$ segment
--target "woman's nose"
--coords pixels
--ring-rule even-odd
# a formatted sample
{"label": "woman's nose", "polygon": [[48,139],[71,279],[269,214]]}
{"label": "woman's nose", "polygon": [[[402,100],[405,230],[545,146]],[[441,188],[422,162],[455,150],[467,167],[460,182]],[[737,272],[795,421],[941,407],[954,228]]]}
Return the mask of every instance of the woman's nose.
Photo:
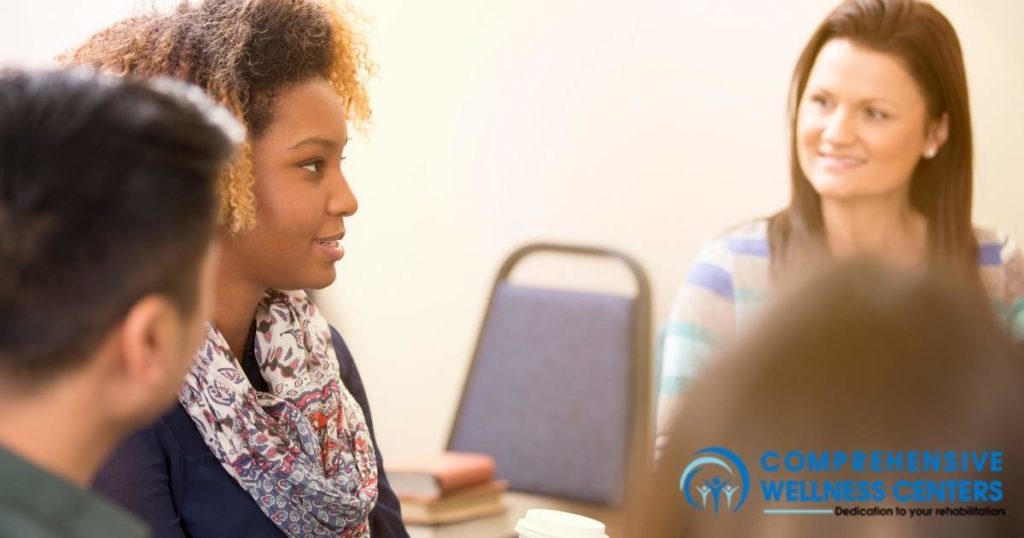
{"label": "woman's nose", "polygon": [[339,170],[336,177],[331,181],[331,185],[327,208],[328,213],[334,216],[347,217],[355,214],[358,209],[358,201],[347,180],[343,173]]}
{"label": "woman's nose", "polygon": [[825,124],[822,133],[822,139],[831,145],[838,146],[848,145],[855,139],[854,130],[852,123],[852,119],[847,112],[840,108],[834,111],[825,118]]}

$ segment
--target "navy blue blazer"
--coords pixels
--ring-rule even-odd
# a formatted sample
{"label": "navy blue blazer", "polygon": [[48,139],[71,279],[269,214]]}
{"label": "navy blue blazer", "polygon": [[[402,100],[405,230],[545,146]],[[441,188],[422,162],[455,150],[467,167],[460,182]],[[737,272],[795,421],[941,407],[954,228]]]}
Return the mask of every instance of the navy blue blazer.
{"label": "navy blue blazer", "polygon": [[[156,538],[219,538],[234,537],[257,538],[286,536],[262,511],[256,502],[226,471],[207,446],[184,408],[179,404],[155,423],[126,439],[113,454],[97,476],[93,487],[148,522]],[[353,359],[341,336],[331,327],[334,346],[340,363],[343,383],[362,408],[378,458],[379,499],[368,520],[373,538],[395,537],[408,538],[401,516],[398,500],[385,475],[380,451],[377,445],[365,390]],[[256,388],[267,384],[251,367],[245,370]],[[242,365],[256,364],[250,348]]]}

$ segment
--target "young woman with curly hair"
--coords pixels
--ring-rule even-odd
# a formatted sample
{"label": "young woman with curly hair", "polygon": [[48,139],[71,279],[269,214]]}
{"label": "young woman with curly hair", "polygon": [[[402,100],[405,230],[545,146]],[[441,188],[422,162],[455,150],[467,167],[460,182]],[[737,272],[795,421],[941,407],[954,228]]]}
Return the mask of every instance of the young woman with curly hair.
{"label": "young woman with curly hair", "polygon": [[109,72],[147,76],[172,76],[198,85],[242,119],[249,133],[238,160],[218,181],[222,245],[213,320],[178,397],[180,406],[124,444],[99,476],[95,486],[146,519],[158,536],[236,537],[287,536],[406,537],[396,497],[388,485],[374,437],[367,400],[356,366],[344,342],[300,289],[320,289],[335,281],[335,264],[343,255],[344,218],[355,214],[358,204],[341,169],[349,119],[360,123],[371,115],[363,82],[373,67],[359,38],[329,0],[208,0],[198,3],[183,2],[172,12],[131,17],[102,30],[62,58],[65,64],[88,64]]}

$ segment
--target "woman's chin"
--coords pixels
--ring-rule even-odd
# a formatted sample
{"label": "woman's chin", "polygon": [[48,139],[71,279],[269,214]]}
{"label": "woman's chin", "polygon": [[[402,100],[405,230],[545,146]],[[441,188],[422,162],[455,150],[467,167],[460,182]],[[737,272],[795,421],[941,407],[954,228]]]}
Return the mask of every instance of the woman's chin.
{"label": "woman's chin", "polygon": [[293,281],[289,287],[279,289],[291,289],[320,290],[329,286],[335,281],[337,276],[335,268],[332,266],[323,268],[319,268],[314,272],[310,272],[299,279]]}
{"label": "woman's chin", "polygon": [[814,189],[821,198],[833,201],[842,201],[857,197],[862,194],[863,186],[854,181],[849,178],[829,177],[811,179],[812,185]]}
{"label": "woman's chin", "polygon": [[307,289],[319,290],[328,287],[336,280],[337,276],[336,269],[332,266],[327,270],[323,271],[324,274],[320,275],[307,286]]}

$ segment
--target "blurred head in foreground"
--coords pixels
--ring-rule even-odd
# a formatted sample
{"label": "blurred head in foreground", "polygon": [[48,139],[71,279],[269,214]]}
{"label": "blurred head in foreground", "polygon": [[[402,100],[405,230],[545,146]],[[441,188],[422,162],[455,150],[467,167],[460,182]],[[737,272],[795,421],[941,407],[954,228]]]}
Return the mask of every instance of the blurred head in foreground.
{"label": "blurred head in foreground", "polygon": [[[894,273],[865,261],[830,269],[776,304],[761,324],[711,366],[695,386],[676,422],[676,432],[657,467],[644,510],[644,537],[746,537],[1010,536],[1024,515],[1024,503],[1014,494],[1024,488],[1019,467],[1024,460],[1023,437],[1015,417],[1024,406],[1021,362],[1004,332],[994,323],[989,306],[973,292],[938,276],[914,277]],[[807,471],[806,453],[859,452],[1003,452],[1002,472],[901,473],[883,465],[879,473],[859,472],[848,463],[833,471]],[[838,517],[834,515],[768,515],[763,509],[794,508],[833,509],[837,507],[894,507],[989,506],[1005,508],[1005,517]],[[747,492],[735,490],[730,503],[719,493],[722,509],[717,515],[711,506],[714,490],[741,484],[740,478],[726,473],[720,477],[736,484],[703,484],[702,476],[681,485],[684,469],[699,457],[698,451],[710,446],[726,448],[742,459],[749,474]],[[985,501],[897,502],[893,483],[903,479],[911,481],[967,481],[1000,482],[1002,493]],[[812,482],[820,496],[826,483],[854,482],[840,500],[809,502],[810,488],[797,493],[793,503],[766,502],[762,481],[794,480]],[[699,504],[705,494],[709,500],[706,509],[697,509],[687,500],[686,491]],[[746,493],[745,504],[736,512],[724,509]],[[883,486],[861,485],[861,481],[883,481]],[[899,494],[911,495],[913,486],[905,486]],[[972,483],[967,496],[977,494]]]}
{"label": "blurred head in foreground", "polygon": [[85,475],[91,472],[71,459],[111,449],[117,438],[156,416],[172,402],[206,326],[212,273],[212,235],[216,212],[214,182],[242,135],[241,126],[196,88],[168,80],[148,82],[99,75],[85,69],[68,72],[0,72],[0,430],[0,444],[60,471],[65,466]]}

